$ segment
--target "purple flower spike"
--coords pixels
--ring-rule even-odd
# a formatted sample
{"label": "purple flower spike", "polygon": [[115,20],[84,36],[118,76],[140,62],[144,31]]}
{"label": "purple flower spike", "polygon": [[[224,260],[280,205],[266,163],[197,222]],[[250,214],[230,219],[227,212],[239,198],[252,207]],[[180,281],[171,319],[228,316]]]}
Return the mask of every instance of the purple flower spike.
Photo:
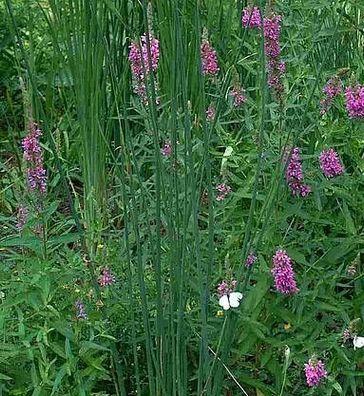
{"label": "purple flower spike", "polygon": [[147,102],[146,91],[146,77],[157,70],[159,59],[159,41],[155,38],[149,35],[150,53],[150,58],[149,55],[146,35],[144,33],[137,42],[133,42],[130,46],[130,49],[128,57],[131,67],[134,84],[134,92],[145,102]]}
{"label": "purple flower spike", "polygon": [[285,250],[278,250],[273,257],[273,266],[272,273],[274,277],[275,285],[276,290],[281,293],[286,295],[291,294],[296,294],[299,290],[296,285],[295,277],[292,265],[292,261]]}
{"label": "purple flower spike", "polygon": [[256,262],[257,258],[257,257],[252,251],[248,256],[245,262],[245,266],[248,268],[252,267],[255,262]]}
{"label": "purple flower spike", "polygon": [[170,142],[168,140],[164,145],[162,149],[160,151],[162,156],[167,158],[171,156],[172,154],[172,146]]}
{"label": "purple flower spike", "polygon": [[28,135],[22,140],[22,145],[24,153],[24,158],[27,163],[27,173],[28,187],[30,191],[37,191],[43,194],[47,193],[46,192],[47,182],[47,178],[46,171],[44,168],[42,150],[40,144],[40,137],[42,134],[41,130],[37,128],[36,124],[32,122],[30,125],[30,131]]}
{"label": "purple flower spike", "polygon": [[88,318],[88,316],[86,312],[84,304],[79,300],[75,302],[76,314],[76,319],[79,320],[87,320]]}
{"label": "purple flower spike", "polygon": [[307,384],[309,387],[313,387],[318,386],[322,379],[326,378],[327,376],[327,371],[325,370],[325,366],[323,362],[319,360],[310,359],[309,362],[304,365],[305,369],[306,380]]}
{"label": "purple flower spike", "polygon": [[216,52],[210,44],[208,40],[203,40],[201,47],[201,52],[202,70],[203,74],[207,76],[214,76],[218,73],[220,69],[219,69],[217,57]]}
{"label": "purple flower spike", "polygon": [[217,290],[218,294],[220,297],[224,295],[232,293],[235,289],[237,282],[236,280],[227,281],[223,280],[219,285],[218,283]]}
{"label": "purple flower spike", "polygon": [[311,191],[311,187],[303,183],[303,179],[304,179],[303,175],[301,159],[300,154],[300,150],[297,146],[292,152],[289,163],[286,170],[286,180],[289,188],[294,196],[299,196],[304,197],[308,195]]}
{"label": "purple flower spike", "polygon": [[222,201],[230,194],[232,190],[230,186],[225,183],[221,183],[216,186],[216,189],[218,193],[216,197],[217,202],[218,201]]}
{"label": "purple flower spike", "polygon": [[334,99],[336,97],[341,94],[342,90],[342,84],[340,79],[338,76],[334,76],[328,80],[323,89],[324,97],[320,102],[320,111],[321,115],[325,114],[331,106]]}
{"label": "purple flower spike", "polygon": [[240,88],[234,88],[230,91],[230,95],[233,99],[234,108],[235,107],[239,107],[247,101],[247,98],[244,93],[244,90]]}
{"label": "purple flower spike", "polygon": [[346,105],[347,111],[350,118],[364,118],[364,86],[359,84],[354,87],[352,86],[347,87],[345,91]]}
{"label": "purple flower spike", "polygon": [[150,44],[150,59],[149,56],[146,35],[142,35],[139,42],[133,42],[130,46],[129,56],[128,58],[131,64],[132,73],[135,78],[139,79],[144,80],[144,74],[150,74],[150,62],[151,64],[151,69],[153,72],[157,70],[159,58],[159,42],[155,37],[150,36],[149,40]]}
{"label": "purple flower spike", "polygon": [[113,275],[109,269],[105,268],[101,271],[101,274],[98,279],[98,284],[99,282],[100,287],[104,287],[112,285],[116,280],[115,276]]}
{"label": "purple flower spike", "polygon": [[16,228],[20,231],[22,231],[28,219],[29,215],[29,209],[25,206],[21,205],[18,209],[18,213],[17,220]]}
{"label": "purple flower spike", "polygon": [[211,103],[206,111],[206,117],[207,121],[208,121],[212,122],[214,119],[216,115],[216,110],[215,108]]}
{"label": "purple flower spike", "polygon": [[267,59],[268,79],[268,83],[269,87],[273,90],[278,100],[281,101],[284,88],[282,81],[282,78],[285,72],[285,63],[280,60],[281,49],[279,44],[281,16],[273,13],[268,17],[264,18],[264,27],[265,49],[265,54]]}
{"label": "purple flower spike", "polygon": [[319,158],[320,164],[321,169],[326,177],[331,178],[339,175],[343,173],[344,172],[344,168],[342,164],[338,154],[334,149],[330,148],[330,149],[322,151]]}
{"label": "purple flower spike", "polygon": [[242,22],[243,27],[248,28],[246,27],[253,28],[260,28],[261,26],[261,20],[260,11],[258,7],[246,7],[243,9]]}

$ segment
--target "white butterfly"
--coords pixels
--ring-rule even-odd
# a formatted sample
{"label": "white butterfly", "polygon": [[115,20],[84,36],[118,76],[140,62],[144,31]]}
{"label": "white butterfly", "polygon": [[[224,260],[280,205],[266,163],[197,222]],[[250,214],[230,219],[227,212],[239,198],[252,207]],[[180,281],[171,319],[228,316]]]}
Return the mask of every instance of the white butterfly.
{"label": "white butterfly", "polygon": [[243,297],[242,293],[238,292],[231,292],[233,293],[226,294],[222,296],[219,300],[219,305],[225,310],[227,310],[231,308],[235,308],[239,307],[240,303],[240,301]]}
{"label": "white butterfly", "polygon": [[361,337],[355,336],[353,340],[354,350],[358,348],[360,348],[364,347],[364,337]]}

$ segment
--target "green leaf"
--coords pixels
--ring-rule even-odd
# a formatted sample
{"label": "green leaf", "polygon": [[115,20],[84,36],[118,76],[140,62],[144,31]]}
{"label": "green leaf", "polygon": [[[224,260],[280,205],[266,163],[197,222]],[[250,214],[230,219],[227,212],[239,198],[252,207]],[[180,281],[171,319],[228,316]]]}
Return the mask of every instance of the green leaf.
{"label": "green leaf", "polygon": [[66,359],[66,354],[63,347],[62,347],[57,343],[51,343],[50,346],[51,349],[58,355],[64,359]]}
{"label": "green leaf", "polygon": [[60,321],[58,321],[54,323],[53,327],[61,334],[68,339],[72,341],[74,341],[74,334],[72,330],[72,329],[68,323]]}
{"label": "green leaf", "polygon": [[343,394],[343,390],[340,384],[339,383],[335,381],[335,382],[332,383],[332,387],[340,394]]}
{"label": "green leaf", "polygon": [[80,233],[70,233],[68,234],[63,235],[56,237],[52,237],[49,239],[49,243],[56,244],[66,244],[78,241],[80,238]]}
{"label": "green leaf", "polygon": [[287,250],[290,257],[297,263],[307,266],[309,266],[309,264],[306,260],[304,254],[303,254],[297,250],[288,248]]}
{"label": "green leaf", "polygon": [[318,302],[320,303],[316,303],[316,307],[318,310],[334,312],[341,312],[343,309],[337,306],[328,303],[322,302]]}
{"label": "green leaf", "polygon": [[105,351],[109,352],[110,351],[109,349],[105,347],[90,341],[82,341],[81,343],[81,347],[79,353],[81,356],[85,354],[90,350],[101,351]]}
{"label": "green leaf", "polygon": [[0,374],[0,380],[4,380],[7,381],[12,380],[12,378],[5,375],[1,373]]}
{"label": "green leaf", "polygon": [[54,381],[51,396],[53,396],[59,388],[65,375],[66,375],[67,371],[66,367],[63,365],[59,370]]}
{"label": "green leaf", "polygon": [[22,237],[10,238],[0,242],[3,247],[26,247],[31,249],[37,253],[37,252],[41,251],[42,247],[42,243],[40,239],[37,237],[29,236],[26,236]]}
{"label": "green leaf", "polygon": [[34,390],[31,396],[40,396],[42,391],[42,389],[40,385],[38,385]]}
{"label": "green leaf", "polygon": [[358,234],[357,233],[356,227],[355,227],[353,219],[351,215],[348,207],[345,201],[343,201],[343,213],[345,218],[346,224],[346,228],[348,232],[354,235]]}
{"label": "green leaf", "polygon": [[24,302],[25,301],[25,297],[23,296],[17,296],[17,297],[11,300],[4,303],[0,304],[0,309],[8,310],[10,308],[20,304]]}
{"label": "green leaf", "polygon": [[73,355],[70,342],[69,338],[66,338],[65,341],[65,351],[67,360],[71,360],[73,356]]}

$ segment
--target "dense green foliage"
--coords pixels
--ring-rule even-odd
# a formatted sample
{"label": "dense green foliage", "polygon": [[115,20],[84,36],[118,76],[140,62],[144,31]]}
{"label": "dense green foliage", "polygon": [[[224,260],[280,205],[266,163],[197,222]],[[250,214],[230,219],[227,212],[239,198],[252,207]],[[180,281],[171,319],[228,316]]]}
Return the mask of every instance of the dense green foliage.
{"label": "dense green foliage", "polygon": [[[323,88],[329,77],[340,75],[343,86],[363,83],[364,5],[361,1],[300,0],[255,2],[267,16],[272,8],[282,17],[280,44],[286,65],[283,101],[277,101],[268,86],[262,29],[242,29],[241,14],[246,2],[217,0],[155,0],[151,1],[109,0],[6,0],[0,7],[0,256],[0,395],[167,395],[254,395],[258,396],[363,395],[364,348],[354,350],[352,341],[342,341],[345,328],[364,337],[364,193],[364,120],[348,118],[343,94],[337,97],[325,115],[319,114]],[[146,102],[133,92],[133,80],[128,57],[130,44],[149,31],[160,41],[160,63],[155,73],[146,73]],[[29,192],[21,144],[32,118],[39,126],[48,179],[47,195]],[[286,296],[276,292],[271,272],[273,256],[278,249],[285,249],[293,261],[299,293]],[[292,197],[285,179],[287,147],[300,147],[305,181],[313,190],[307,197]],[[237,279],[237,289],[244,295],[239,308],[221,312],[216,287],[224,279]],[[346,172],[332,179],[324,176],[318,163],[321,150],[333,147],[340,155]],[[220,70],[214,78],[201,74],[200,45],[207,37],[217,54]],[[304,365],[313,355],[325,362],[328,377],[317,387],[307,387]],[[237,85],[244,87],[248,100],[242,107],[235,107],[229,91]],[[105,267],[116,276],[116,283],[103,288],[97,280]],[[22,231],[16,228],[19,207],[26,206],[30,214]],[[224,200],[216,200],[216,185],[227,183],[233,190]],[[86,320],[76,318],[75,301],[84,302],[88,316]],[[250,251],[256,252],[258,260],[250,270],[243,264]],[[217,110],[214,120],[205,119],[210,104]],[[161,155],[161,148],[170,142],[171,156]]]}

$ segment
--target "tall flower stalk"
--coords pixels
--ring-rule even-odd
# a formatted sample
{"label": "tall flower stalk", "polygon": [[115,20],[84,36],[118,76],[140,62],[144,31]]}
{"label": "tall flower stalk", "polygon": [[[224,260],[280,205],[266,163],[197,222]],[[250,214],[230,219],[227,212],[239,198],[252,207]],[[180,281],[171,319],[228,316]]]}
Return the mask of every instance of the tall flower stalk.
{"label": "tall flower stalk", "polygon": [[364,118],[364,86],[359,84],[353,86],[348,86],[345,91],[345,96],[347,112],[349,117],[354,119],[357,118],[361,119]]}
{"label": "tall flower stalk", "polygon": [[134,87],[134,92],[142,99],[144,103],[147,103],[147,98],[146,85],[148,81],[148,75],[157,70],[159,58],[159,41],[153,36],[149,35],[150,55],[148,49],[148,41],[145,33],[138,41],[135,41],[131,44],[128,58],[131,65]]}
{"label": "tall flower stalk", "polygon": [[220,69],[218,63],[218,61],[215,49],[211,46],[210,42],[206,39],[204,39],[201,45],[201,52],[202,70],[203,74],[207,76],[216,76],[218,73]]}
{"label": "tall flower stalk", "polygon": [[34,122],[30,122],[28,135],[23,139],[22,144],[23,149],[24,153],[24,158],[26,162],[27,168],[26,170],[27,176],[28,187],[31,192],[37,192],[41,194],[45,194],[47,185],[47,177],[43,162],[43,155],[42,150],[40,144],[40,137],[43,133],[41,131]]}
{"label": "tall flower stalk", "polygon": [[[23,156],[25,164],[26,181],[27,185],[27,190],[29,197],[30,206],[24,203],[21,204],[18,209],[16,228],[20,231],[22,231],[28,220],[32,212],[35,212],[38,216],[42,214],[44,205],[43,202],[47,189],[47,174],[44,166],[43,151],[40,142],[40,137],[43,135],[41,129],[31,120],[28,127],[28,133],[22,140],[21,144],[23,151]],[[43,234],[44,226],[38,225],[33,231],[37,234]]]}
{"label": "tall flower stalk", "polygon": [[337,76],[333,76],[328,80],[323,89],[324,97],[321,99],[320,104],[320,111],[321,115],[324,115],[329,109],[331,107],[335,97],[339,96],[342,92],[342,84],[341,79]]}
{"label": "tall flower stalk", "polygon": [[297,147],[295,147],[292,152],[286,171],[286,180],[289,188],[294,196],[300,196],[305,197],[311,192],[311,188],[307,185],[303,183],[304,176],[303,175],[302,164],[300,154],[300,149]]}
{"label": "tall flower stalk", "polygon": [[326,371],[324,363],[320,360],[314,359],[310,359],[304,366],[304,367],[306,378],[307,385],[310,387],[314,387],[318,386],[323,379],[327,377],[327,371]]}
{"label": "tall flower stalk", "polygon": [[321,170],[326,177],[331,178],[339,175],[343,173],[344,172],[344,168],[338,154],[334,149],[330,148],[331,149],[324,150],[321,152],[319,158]]}
{"label": "tall flower stalk", "polygon": [[298,293],[299,289],[297,287],[291,259],[285,250],[278,250],[275,254],[272,259],[273,263],[272,273],[274,277],[275,287],[278,292],[287,295]]}
{"label": "tall flower stalk", "polygon": [[264,26],[263,24],[265,43],[265,53],[267,61],[268,81],[268,85],[273,91],[277,100],[281,103],[284,90],[282,79],[285,72],[285,63],[280,59],[281,51],[279,39],[280,39],[281,25],[282,16],[272,13],[269,16],[264,18]]}
{"label": "tall flower stalk", "polygon": [[248,6],[243,9],[242,18],[242,26],[246,28],[260,28],[261,26],[261,20],[260,11],[258,7],[254,6]]}

